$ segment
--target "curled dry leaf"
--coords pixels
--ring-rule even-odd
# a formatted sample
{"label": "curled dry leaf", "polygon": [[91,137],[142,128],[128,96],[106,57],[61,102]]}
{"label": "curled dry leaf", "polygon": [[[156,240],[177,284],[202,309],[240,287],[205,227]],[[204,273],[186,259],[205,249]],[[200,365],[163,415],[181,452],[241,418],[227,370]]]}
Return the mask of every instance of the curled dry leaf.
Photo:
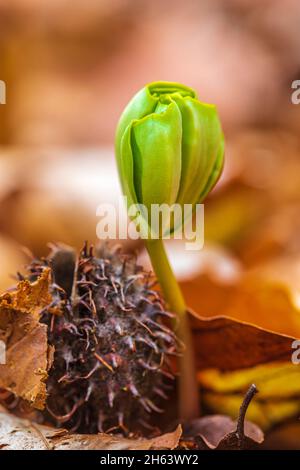
{"label": "curled dry leaf", "polygon": [[299,280],[299,257],[283,256],[250,269],[235,271],[235,276],[221,277],[219,262],[215,272],[207,269],[203,270],[199,262],[198,273],[191,279],[183,279],[182,286],[186,297],[198,311],[192,315],[199,380],[202,390],[202,401],[210,412],[235,416],[243,393],[248,384],[255,381],[258,385],[261,392],[259,398],[251,408],[249,414],[250,419],[266,430],[279,423],[299,415],[300,378],[299,367],[291,363],[292,356],[295,350],[292,346],[294,340],[300,338]]}
{"label": "curled dry leaf", "polygon": [[[250,270],[245,271],[238,259],[225,250],[212,245],[199,252],[186,252],[184,242],[176,240],[173,244],[166,244],[171,263],[180,281],[184,295],[190,307],[191,319],[194,334],[197,365],[198,369],[215,368],[222,370],[236,370],[276,361],[290,361],[293,350],[291,346],[294,339],[300,338],[299,290],[296,284],[299,274],[299,259],[290,274],[291,260],[274,263]],[[149,267],[146,257],[142,254],[141,261]]]}
{"label": "curled dry leaf", "polygon": [[228,282],[206,272],[182,282],[183,290],[190,303],[196,310],[192,312],[192,323],[195,335],[197,352],[198,368],[214,367],[225,370],[233,370],[275,361],[290,361],[292,353],[292,342],[300,337],[299,295],[300,291],[297,282],[299,275],[299,258],[292,260],[288,258],[275,260],[239,274]]}
{"label": "curled dry leaf", "polygon": [[[211,412],[235,416],[242,394],[249,383],[253,381],[258,384],[261,394],[249,412],[250,419],[257,423],[264,429],[269,429],[276,424],[299,415],[300,378],[299,367],[291,362],[292,354],[296,351],[292,347],[293,340],[300,338],[299,305],[299,287],[297,281],[299,277],[299,257],[282,257],[248,270],[230,285],[215,279],[202,277],[198,285],[198,294],[202,300],[204,294],[209,298],[200,310],[201,316],[193,320],[195,331],[200,384],[204,390],[202,396],[205,404]],[[216,308],[221,317],[213,317],[209,314]],[[210,368],[219,369],[214,371],[200,370]],[[202,347],[198,346],[200,339]]]}
{"label": "curled dry leaf", "polygon": [[290,360],[292,352],[291,345],[295,338],[285,335],[266,330],[257,326],[230,318],[220,316],[220,317],[205,318],[197,315],[192,311],[192,324],[194,333],[197,365],[198,369],[213,368],[217,368],[223,370],[236,370],[278,360]]}
{"label": "curled dry leaf", "polygon": [[19,418],[10,414],[0,409],[0,449],[5,450],[146,450],[173,449],[177,447],[182,433],[181,426],[179,426],[172,432],[150,439],[133,439],[120,437],[107,434],[84,435],[80,434],[72,434],[63,429],[57,429],[42,425],[39,425],[28,420]]}
{"label": "curled dry leaf", "polygon": [[49,292],[50,270],[45,270],[41,277],[35,282],[21,281],[16,291],[4,293],[0,298],[0,338],[6,343],[6,364],[0,365],[0,387],[27,401],[36,408],[40,409],[44,407],[46,396],[46,386],[47,372],[51,366],[53,351],[48,345],[47,338],[47,327],[39,322],[39,316],[42,310],[51,303],[51,297]]}

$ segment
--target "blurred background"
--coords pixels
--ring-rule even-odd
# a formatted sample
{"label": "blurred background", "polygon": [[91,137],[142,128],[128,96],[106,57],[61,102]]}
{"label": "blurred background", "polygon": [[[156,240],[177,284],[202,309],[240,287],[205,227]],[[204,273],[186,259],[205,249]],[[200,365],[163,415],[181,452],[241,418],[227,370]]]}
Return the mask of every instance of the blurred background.
{"label": "blurred background", "polygon": [[[157,80],[180,81],[196,89],[202,101],[214,103],[218,106],[226,137],[226,163],[223,177],[205,204],[205,249],[195,255],[186,253],[179,242],[170,242],[170,255],[190,306],[204,316],[227,314],[285,334],[300,334],[300,236],[300,106],[291,103],[292,82],[300,77],[300,3],[296,0],[93,0],[53,0],[47,3],[36,0],[0,0],[0,77],[7,85],[6,105],[0,105],[0,287],[5,290],[12,283],[11,276],[24,262],[20,246],[25,246],[38,255],[47,253],[47,242],[60,241],[80,247],[85,239],[96,240],[96,208],[100,202],[117,202],[120,193],[113,153],[114,130],[121,111],[133,94],[146,83]],[[275,403],[282,399],[282,408],[263,409],[263,400],[253,419],[267,429],[296,415],[300,410],[299,389],[276,394],[276,387],[268,382]],[[229,400],[230,393],[236,396],[237,390],[227,390],[227,399],[222,401],[213,381],[199,376],[206,391],[204,395],[208,409],[234,413],[240,401]],[[127,250],[140,250],[141,263],[150,266],[141,246],[124,241]],[[240,383],[238,392],[246,385]]]}

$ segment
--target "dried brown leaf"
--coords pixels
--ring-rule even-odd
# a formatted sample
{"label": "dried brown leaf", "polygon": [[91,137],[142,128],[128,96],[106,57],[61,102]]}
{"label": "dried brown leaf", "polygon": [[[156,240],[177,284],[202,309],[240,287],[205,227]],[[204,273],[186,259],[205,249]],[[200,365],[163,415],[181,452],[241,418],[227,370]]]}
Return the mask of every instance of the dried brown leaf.
{"label": "dried brown leaf", "polygon": [[0,298],[0,306],[2,311],[9,310],[7,311],[13,310],[28,314],[30,313],[34,318],[38,319],[41,311],[51,302],[52,298],[49,291],[50,277],[50,269],[46,269],[37,281],[32,283],[26,280],[19,282],[16,290],[11,292],[4,293]]}
{"label": "dried brown leaf", "polygon": [[292,341],[300,338],[299,289],[297,282],[299,275],[299,258],[293,262],[286,257],[244,272],[230,282],[214,278],[210,275],[202,275],[186,282],[182,285],[186,297],[192,306],[197,307],[196,312],[192,311],[192,324],[195,336],[195,345],[197,352],[198,368],[215,367],[222,370],[233,370],[276,361],[290,361],[292,353]]}
{"label": "dried brown leaf", "polygon": [[0,298],[0,338],[6,342],[6,364],[0,366],[0,387],[9,391],[32,404],[35,408],[43,409],[46,398],[46,386],[47,372],[51,365],[52,350],[48,348],[47,335],[47,326],[39,323],[40,312],[51,302],[51,297],[49,292],[50,270],[45,270],[41,277],[35,282],[21,281],[16,291],[5,293]]}
{"label": "dried brown leaf", "polygon": [[299,275],[299,256],[293,261],[289,259],[277,259],[272,262],[244,272],[230,282],[214,277],[209,273],[202,274],[181,284],[185,295],[189,302],[189,306],[202,317],[211,318],[216,316],[229,317],[238,321],[252,324],[270,331],[293,337],[300,337],[299,295],[300,291],[297,282]]}
{"label": "dried brown leaf", "polygon": [[0,449],[7,450],[146,450],[173,449],[177,447],[182,433],[180,425],[172,432],[150,439],[125,438],[107,434],[88,435],[72,434],[63,429],[57,429],[37,424],[25,419],[22,419],[7,413],[3,410],[0,410]]}
{"label": "dried brown leaf", "polygon": [[223,370],[234,370],[253,366],[260,364],[281,360],[290,360],[292,352],[291,345],[295,338],[285,335],[266,330],[257,326],[230,318],[221,316],[217,317],[207,318],[202,317],[192,312],[192,323],[194,334],[197,365],[198,369],[207,368],[217,368]]}
{"label": "dried brown leaf", "polygon": [[187,255],[184,243],[177,241],[173,244],[166,244],[171,262],[180,281],[181,287],[190,309],[194,338],[197,366],[199,370],[205,368],[215,368],[223,370],[236,370],[276,361],[290,361],[292,353],[292,342],[300,337],[300,326],[299,289],[296,282],[299,277],[299,259],[297,259],[293,270],[290,259],[272,265],[261,266],[256,269],[245,271],[237,258],[225,250],[211,246],[199,252]]}

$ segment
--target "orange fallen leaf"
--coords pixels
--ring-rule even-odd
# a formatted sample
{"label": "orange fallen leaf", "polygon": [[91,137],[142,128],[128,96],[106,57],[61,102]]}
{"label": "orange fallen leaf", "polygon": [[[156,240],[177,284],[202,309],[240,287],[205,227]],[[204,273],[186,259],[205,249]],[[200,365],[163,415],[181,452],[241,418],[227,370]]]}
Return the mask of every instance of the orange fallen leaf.
{"label": "orange fallen leaf", "polygon": [[206,273],[202,273],[192,279],[183,280],[181,285],[190,306],[200,316],[206,318],[221,316],[252,324],[270,331],[293,337],[300,337],[300,290],[297,283],[300,271],[300,259],[284,258],[260,265],[253,269],[242,272],[234,279],[228,282]]}
{"label": "orange fallen leaf", "polygon": [[[184,242],[173,241],[167,245],[167,250],[191,312],[191,321],[193,329],[197,364],[198,368],[215,368],[226,370],[234,370],[280,360],[290,361],[293,352],[292,342],[300,337],[300,288],[296,285],[300,274],[300,262],[294,259],[294,269],[290,260],[278,262],[275,269],[275,261],[271,266],[265,265],[246,271],[234,256],[219,247],[207,246],[204,250],[197,252],[186,252]],[[146,256],[141,256],[140,261],[147,262]]]}
{"label": "orange fallen leaf", "polygon": [[217,368],[223,370],[234,370],[244,368],[277,360],[290,360],[292,352],[291,345],[295,338],[280,334],[243,322],[234,319],[221,316],[217,317],[205,318],[192,313],[192,325],[193,329],[196,354],[196,361],[198,369],[207,368]]}

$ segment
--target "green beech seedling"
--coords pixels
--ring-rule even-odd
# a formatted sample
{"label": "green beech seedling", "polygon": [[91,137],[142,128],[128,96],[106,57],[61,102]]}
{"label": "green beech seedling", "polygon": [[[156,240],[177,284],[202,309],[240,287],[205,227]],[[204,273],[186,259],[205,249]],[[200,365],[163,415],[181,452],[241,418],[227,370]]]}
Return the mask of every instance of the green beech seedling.
{"label": "green beech seedling", "polygon": [[[168,82],[155,82],[146,86],[135,95],[126,107],[119,121],[116,133],[116,155],[122,188],[127,200],[128,208],[133,205],[143,205],[149,214],[153,204],[166,204],[170,206],[177,203],[182,207],[186,204],[191,204],[193,209],[203,200],[215,185],[222,171],[224,151],[224,139],[216,107],[199,101],[194,90],[181,84]],[[146,240],[146,244],[152,263],[170,310],[178,314],[180,320],[178,332],[186,347],[181,363],[180,396],[180,416],[185,419],[193,417],[198,413],[198,397],[192,344],[184,300],[167,258],[162,239],[166,227],[162,227],[158,235]],[[145,223],[149,226],[148,217]],[[175,227],[170,227],[171,233]],[[153,232],[149,231],[151,237]]]}

